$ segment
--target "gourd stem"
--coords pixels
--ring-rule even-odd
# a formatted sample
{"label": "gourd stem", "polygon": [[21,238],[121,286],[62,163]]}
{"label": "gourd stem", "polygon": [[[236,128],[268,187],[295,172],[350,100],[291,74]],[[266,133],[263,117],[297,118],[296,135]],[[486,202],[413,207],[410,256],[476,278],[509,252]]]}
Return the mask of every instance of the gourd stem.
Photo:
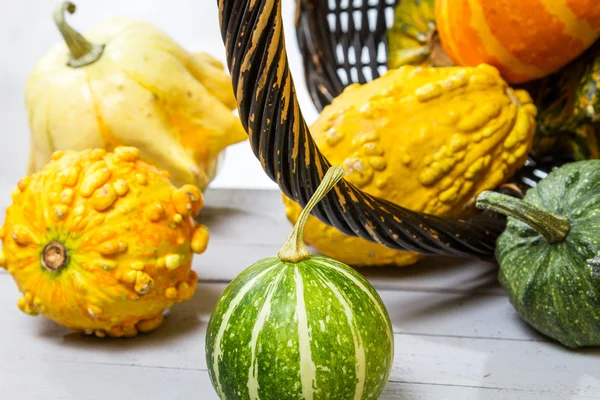
{"label": "gourd stem", "polygon": [[563,241],[568,235],[570,228],[570,222],[567,218],[551,214],[535,206],[518,199],[511,196],[489,191],[483,191],[476,200],[476,206],[481,209],[488,209],[517,219],[527,224],[544,236],[548,243],[553,244]]}
{"label": "gourd stem", "polygon": [[85,66],[91,64],[99,59],[104,49],[104,45],[97,45],[92,43],[87,40],[80,34],[68,25],[65,21],[65,12],[74,13],[76,9],[75,4],[66,1],[59,4],[55,9],[53,15],[54,20],[66,44],[70,51],[71,55],[67,63],[70,66],[76,68]]}
{"label": "gourd stem", "polygon": [[57,271],[63,268],[68,262],[68,253],[66,247],[61,243],[57,241],[54,241],[47,244],[44,248],[42,252],[41,262],[44,267],[50,272]]}
{"label": "gourd stem", "polygon": [[339,166],[333,166],[328,170],[320,184],[309,201],[300,214],[292,232],[288,237],[279,252],[278,257],[283,261],[295,263],[311,257],[304,243],[304,228],[312,210],[317,203],[322,200],[333,187],[342,179],[345,174],[343,167]]}
{"label": "gourd stem", "polygon": [[456,65],[453,60],[449,57],[443,48],[437,29],[433,29],[427,36],[426,42],[430,50],[430,58],[432,66],[439,67],[450,67]]}

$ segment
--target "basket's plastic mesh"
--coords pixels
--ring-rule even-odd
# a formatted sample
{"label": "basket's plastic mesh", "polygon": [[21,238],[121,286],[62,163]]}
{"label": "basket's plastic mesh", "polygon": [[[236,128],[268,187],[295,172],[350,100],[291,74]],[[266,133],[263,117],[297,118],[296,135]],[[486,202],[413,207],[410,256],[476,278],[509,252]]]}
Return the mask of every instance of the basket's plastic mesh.
{"label": "basket's plastic mesh", "polygon": [[328,0],[329,13],[327,15],[327,23],[332,36],[335,40],[335,54],[337,70],[340,79],[345,86],[353,83],[365,83],[378,77],[387,70],[387,40],[386,31],[393,24],[394,10],[397,0]]}

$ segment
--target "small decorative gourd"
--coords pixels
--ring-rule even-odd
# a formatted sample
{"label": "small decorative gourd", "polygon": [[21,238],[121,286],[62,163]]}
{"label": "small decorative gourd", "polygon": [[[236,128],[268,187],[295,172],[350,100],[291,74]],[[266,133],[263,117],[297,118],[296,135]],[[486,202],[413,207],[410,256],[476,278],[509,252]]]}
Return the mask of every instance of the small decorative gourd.
{"label": "small decorative gourd", "polygon": [[436,27],[435,18],[435,0],[402,0],[397,4],[394,14],[394,22],[387,35],[389,44],[388,49],[388,68],[393,69],[406,65],[429,66],[451,66],[455,64],[443,50]]}
{"label": "small decorative gourd", "polygon": [[100,149],[77,152],[55,152],[50,163],[39,172],[21,180],[12,195],[12,204],[7,208],[5,222],[0,232],[3,245],[0,263],[13,277],[23,295],[17,304],[22,311],[31,315],[41,314],[70,329],[100,336],[131,336],[154,329],[163,321],[163,310],[178,302],[188,300],[196,290],[197,274],[191,270],[192,252],[202,253],[207,245],[208,229],[194,221],[203,203],[201,191],[191,184],[177,189],[169,182],[169,174],[139,160],[139,149],[119,146],[112,154]]}
{"label": "small decorative gourd", "polygon": [[600,37],[600,2],[585,0],[507,0],[500,1],[479,0],[436,0],[435,9],[436,23],[444,50],[457,65],[466,66],[474,66],[485,63],[498,67],[504,79],[511,83],[521,83],[546,76],[556,71],[578,57]]}
{"label": "small decorative gourd", "polygon": [[534,150],[541,154],[571,153],[576,160],[593,159],[600,158],[600,40],[595,45],[574,61],[557,72],[545,78],[539,82],[539,93],[535,96],[536,104],[539,110],[536,141],[534,143]]}
{"label": "small decorative gourd", "polygon": [[203,190],[217,173],[219,156],[227,146],[245,140],[247,136],[239,119],[232,112],[236,105],[230,78],[218,61],[204,53],[190,54],[166,34],[150,24],[121,18],[111,20],[95,26],[84,37],[67,25],[63,14],[75,12],[75,5],[64,1],[55,11],[54,19],[65,41],[58,43],[38,62],[28,79],[25,96],[32,142],[28,174],[38,171],[45,166],[54,151],[83,150],[90,148],[102,148],[111,152],[116,146],[135,146],[140,150],[142,159],[171,173],[175,185],[194,184]]}
{"label": "small decorative gourd", "polygon": [[496,254],[500,266],[499,279],[509,295],[511,302],[524,320],[539,331],[569,347],[600,346],[600,258],[598,254],[600,248],[600,160],[590,160],[568,164],[552,172],[534,188],[530,189],[522,200],[492,192],[484,192],[477,199],[477,207],[497,211],[509,216],[506,231],[498,238]]}
{"label": "small decorative gourd", "polygon": [[[528,93],[522,90],[511,90],[495,68],[482,64],[477,67],[453,67],[435,68],[403,66],[367,84],[350,86],[327,107],[311,127],[311,134],[321,151],[331,163],[345,167],[349,181],[365,192],[415,211],[439,215],[464,215],[474,210],[473,201],[481,191],[496,188],[510,178],[526,161],[534,137],[536,109]],[[309,217],[305,234],[307,242],[323,254],[353,266],[408,265],[419,259],[422,255],[389,249],[383,245],[348,236],[314,217]],[[301,208],[293,201],[284,197],[287,217],[295,224]]]}
{"label": "small decorative gourd", "polygon": [[377,399],[383,390],[391,371],[394,349],[393,332],[387,311],[376,291],[360,274],[343,264],[323,256],[310,256],[303,242],[302,234],[306,218],[311,210],[344,175],[342,167],[332,167],[327,173],[277,257],[266,258],[249,267],[231,282],[220,297],[208,324],[206,340],[206,358],[209,372],[214,388],[221,399],[257,399],[266,400],[299,399],[357,400]]}

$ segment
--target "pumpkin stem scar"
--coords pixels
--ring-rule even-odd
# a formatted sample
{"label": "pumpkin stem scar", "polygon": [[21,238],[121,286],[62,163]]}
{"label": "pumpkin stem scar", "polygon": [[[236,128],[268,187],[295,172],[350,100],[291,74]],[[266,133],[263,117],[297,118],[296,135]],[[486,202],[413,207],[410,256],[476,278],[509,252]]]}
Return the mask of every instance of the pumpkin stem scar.
{"label": "pumpkin stem scar", "polygon": [[476,201],[477,208],[491,210],[517,219],[527,224],[544,236],[548,243],[553,244],[563,241],[567,236],[570,230],[570,221],[565,217],[554,215],[526,202],[510,196],[489,191],[484,191],[479,196]]}
{"label": "pumpkin stem scar", "polygon": [[330,190],[342,179],[345,174],[344,168],[340,166],[333,166],[328,170],[320,184],[309,201],[300,214],[292,232],[288,237],[278,254],[278,256],[282,261],[294,263],[310,258],[310,254],[305,246],[303,237],[306,223],[314,206],[325,197]]}
{"label": "pumpkin stem scar", "polygon": [[65,21],[65,12],[74,13],[76,9],[75,4],[66,1],[59,4],[55,9],[53,15],[54,20],[71,54],[67,63],[70,66],[74,68],[82,67],[93,63],[99,59],[104,49],[104,45],[97,45],[92,43],[87,40],[80,34],[68,25]]}
{"label": "pumpkin stem scar", "polygon": [[65,247],[62,243],[55,241],[49,243],[44,247],[41,258],[42,264],[47,270],[52,272],[57,271],[64,267],[68,261],[68,253]]}
{"label": "pumpkin stem scar", "polygon": [[447,54],[443,48],[442,45],[438,30],[434,29],[428,33],[426,41],[428,46],[430,50],[430,57],[432,65],[436,67],[449,67],[457,65],[453,61]]}

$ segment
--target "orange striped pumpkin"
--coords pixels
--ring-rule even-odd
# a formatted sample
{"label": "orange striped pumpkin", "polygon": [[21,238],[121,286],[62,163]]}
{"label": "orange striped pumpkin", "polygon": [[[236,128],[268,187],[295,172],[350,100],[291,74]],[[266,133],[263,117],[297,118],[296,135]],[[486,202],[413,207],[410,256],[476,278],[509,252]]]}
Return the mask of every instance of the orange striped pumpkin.
{"label": "orange striped pumpkin", "polygon": [[600,37],[600,0],[436,0],[436,21],[442,43],[445,51],[458,65],[475,66],[485,62],[498,68],[505,79],[512,83],[520,83],[545,76],[559,69],[581,54]]}

